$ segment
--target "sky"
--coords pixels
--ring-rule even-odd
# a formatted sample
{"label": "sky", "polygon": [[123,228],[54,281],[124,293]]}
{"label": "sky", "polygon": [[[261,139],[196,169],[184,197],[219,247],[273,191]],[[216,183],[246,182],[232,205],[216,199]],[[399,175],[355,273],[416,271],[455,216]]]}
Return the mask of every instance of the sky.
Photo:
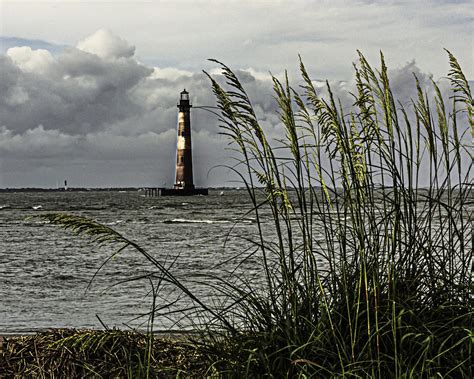
{"label": "sky", "polygon": [[195,107],[192,111],[193,148],[195,184],[199,186],[234,186],[235,182],[229,170],[218,166],[230,163],[229,141],[220,134],[216,117],[196,107],[216,105],[208,80],[201,70],[207,70],[219,79],[217,67],[208,58],[219,59],[237,72],[252,99],[261,123],[271,136],[277,138],[283,133],[272,93],[271,73],[280,77],[286,68],[291,79],[297,83],[298,53],[302,57],[311,76],[316,82],[330,80],[336,94],[347,100],[354,79],[352,63],[357,60],[358,48],[374,66],[378,66],[379,52],[383,51],[395,93],[403,100],[414,96],[413,72],[417,74],[422,85],[428,89],[431,78],[441,82],[450,69],[445,47],[456,56],[469,80],[474,79],[473,29],[474,14],[472,1],[423,0],[413,1],[328,0],[312,1],[122,1],[0,1],[0,187],[58,187],[66,178],[72,187],[173,186],[176,143],[177,103],[180,90],[187,88]]}

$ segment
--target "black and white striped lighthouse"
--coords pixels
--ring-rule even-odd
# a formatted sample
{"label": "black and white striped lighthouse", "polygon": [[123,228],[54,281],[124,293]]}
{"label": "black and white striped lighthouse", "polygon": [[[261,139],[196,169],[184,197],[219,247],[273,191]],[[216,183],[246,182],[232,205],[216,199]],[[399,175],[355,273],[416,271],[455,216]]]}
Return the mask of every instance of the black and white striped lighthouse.
{"label": "black and white striped lighthouse", "polygon": [[175,189],[194,190],[193,177],[192,155],[191,136],[190,108],[192,107],[189,98],[189,93],[184,89],[180,94],[180,99],[177,107],[179,108],[178,117],[177,157],[176,164],[176,179],[174,187]]}

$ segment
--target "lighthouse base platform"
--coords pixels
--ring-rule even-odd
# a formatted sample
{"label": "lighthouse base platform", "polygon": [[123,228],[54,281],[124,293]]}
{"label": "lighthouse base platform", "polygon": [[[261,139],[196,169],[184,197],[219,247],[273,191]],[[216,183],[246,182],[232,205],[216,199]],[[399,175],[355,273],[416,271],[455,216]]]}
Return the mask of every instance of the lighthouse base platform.
{"label": "lighthouse base platform", "polygon": [[144,190],[146,198],[147,197],[170,196],[190,196],[201,195],[208,196],[208,188],[181,188],[177,189],[173,188],[145,188]]}

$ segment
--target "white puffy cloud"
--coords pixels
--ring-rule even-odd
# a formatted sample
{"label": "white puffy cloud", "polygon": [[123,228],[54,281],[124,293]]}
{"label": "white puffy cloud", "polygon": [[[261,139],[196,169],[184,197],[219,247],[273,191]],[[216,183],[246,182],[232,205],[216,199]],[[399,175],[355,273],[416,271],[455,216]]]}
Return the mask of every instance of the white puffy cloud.
{"label": "white puffy cloud", "polygon": [[6,55],[9,56],[16,65],[18,67],[22,70],[27,72],[31,72],[40,74],[44,74],[51,69],[51,67],[54,63],[54,59],[50,52],[46,50],[42,49],[38,49],[34,50],[27,46],[20,47],[13,47],[7,50]]}
{"label": "white puffy cloud", "polygon": [[77,48],[86,52],[98,55],[99,57],[107,59],[128,58],[132,57],[135,51],[135,47],[130,45],[123,39],[114,34],[109,29],[100,29],[77,44]]}

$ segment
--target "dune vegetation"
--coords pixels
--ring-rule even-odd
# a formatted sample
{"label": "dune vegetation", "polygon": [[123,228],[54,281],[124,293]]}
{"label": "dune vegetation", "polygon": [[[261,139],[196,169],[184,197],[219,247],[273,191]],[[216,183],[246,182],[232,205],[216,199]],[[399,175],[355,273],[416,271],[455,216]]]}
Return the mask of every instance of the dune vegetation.
{"label": "dune vegetation", "polygon": [[[200,321],[191,340],[205,368],[172,372],[178,376],[267,377],[473,377],[472,348],[474,341],[472,295],[473,202],[472,153],[474,130],[473,100],[468,83],[455,57],[447,51],[450,67],[451,98],[444,98],[436,83],[432,83],[433,97],[424,92],[415,76],[413,83],[418,95],[413,99],[394,99],[383,54],[378,71],[371,66],[361,53],[355,66],[356,90],[351,108],[343,107],[327,84],[326,96],[321,96],[300,60],[302,86],[292,87],[287,77],[282,80],[273,78],[275,96],[285,133],[280,140],[269,140],[239,79],[230,68],[216,61],[222,69],[221,83],[215,76],[209,76],[216,99],[221,130],[239,156],[233,168],[248,190],[257,236],[247,242],[253,247],[233,260],[254,259],[260,270],[262,280],[257,283],[245,278],[210,278],[209,288],[224,301],[211,305],[194,295],[191,287],[174,275],[173,270],[137,244],[106,226],[73,215],[45,214],[41,218],[79,234],[90,236],[95,243],[117,245],[117,253],[130,247],[146,258],[155,272],[145,280],[170,283],[181,291],[199,310]],[[150,361],[161,353],[153,343],[145,345],[140,366],[123,363],[135,377],[157,377],[162,370]],[[259,221],[263,212],[272,214],[271,228]],[[148,338],[153,341],[153,307],[150,317]],[[97,375],[107,376],[108,372],[94,371]]]}

